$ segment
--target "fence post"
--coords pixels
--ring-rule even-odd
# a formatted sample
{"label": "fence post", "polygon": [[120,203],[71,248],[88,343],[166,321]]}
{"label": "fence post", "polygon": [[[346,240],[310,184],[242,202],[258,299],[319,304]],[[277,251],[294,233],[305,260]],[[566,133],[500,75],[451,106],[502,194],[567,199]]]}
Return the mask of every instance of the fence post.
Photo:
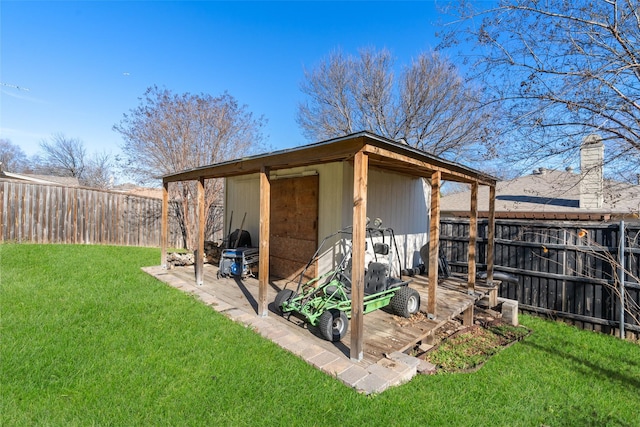
{"label": "fence post", "polygon": [[[566,295],[566,276],[568,275],[567,266],[567,260],[568,240],[567,236],[568,234],[566,228],[563,228],[563,240],[562,245],[563,243],[562,256],[562,272],[563,276],[562,280],[561,299],[561,312],[567,312]],[[555,303],[554,306],[555,309]]]}
{"label": "fence post", "polygon": [[625,328],[625,256],[625,225],[624,220],[621,219],[619,229],[619,247],[618,254],[619,270],[620,292],[620,339],[626,339]]}

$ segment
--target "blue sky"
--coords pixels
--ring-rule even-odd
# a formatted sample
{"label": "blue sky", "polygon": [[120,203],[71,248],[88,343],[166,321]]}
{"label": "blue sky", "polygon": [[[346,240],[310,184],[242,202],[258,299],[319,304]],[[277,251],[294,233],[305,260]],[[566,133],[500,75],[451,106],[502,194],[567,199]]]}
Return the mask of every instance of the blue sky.
{"label": "blue sky", "polygon": [[311,68],[337,47],[346,53],[356,53],[361,46],[388,47],[397,58],[397,65],[407,64],[412,57],[437,45],[438,17],[435,1],[389,2],[352,1],[348,2],[174,2],[158,1],[136,2],[19,2],[3,0],[0,4],[0,91],[0,138],[8,138],[30,156],[38,151],[40,141],[58,133],[83,140],[89,153],[105,151],[117,154],[122,140],[112,128],[127,112],[136,107],[147,86],[157,85],[178,93],[207,93],[215,96],[227,91],[256,115],[263,115],[268,119],[266,143],[277,150],[307,143],[295,121],[296,107],[304,98],[299,89],[305,67]]}

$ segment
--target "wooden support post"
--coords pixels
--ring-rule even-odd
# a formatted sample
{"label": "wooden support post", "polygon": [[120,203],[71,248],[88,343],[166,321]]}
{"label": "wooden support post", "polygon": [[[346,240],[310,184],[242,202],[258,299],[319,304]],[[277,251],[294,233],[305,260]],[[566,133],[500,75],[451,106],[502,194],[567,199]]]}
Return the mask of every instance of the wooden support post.
{"label": "wooden support post", "polygon": [[[495,186],[490,186],[489,191],[489,212],[487,228],[487,250],[486,254],[487,260],[487,285],[493,286],[494,264],[495,242],[495,205],[496,191]],[[498,288],[492,288],[489,293],[489,307],[495,307],[498,303],[497,299],[498,297]]]}
{"label": "wooden support post", "polygon": [[433,329],[427,336],[424,341],[426,344],[431,345],[433,346],[435,343],[435,332]]}
{"label": "wooden support post", "polygon": [[165,269],[167,268],[167,257],[168,235],[168,211],[169,207],[168,204],[169,197],[168,188],[169,182],[163,182],[162,202],[161,225],[161,267]]}
{"label": "wooden support post", "polygon": [[354,183],[353,216],[352,257],[352,298],[351,323],[351,338],[350,359],[359,362],[363,357],[363,343],[364,273],[365,267],[364,263],[365,253],[367,197],[368,169],[368,156],[361,151],[355,154],[354,163]]}
{"label": "wooden support post", "polygon": [[469,230],[468,259],[468,273],[467,294],[473,294],[475,289],[476,271],[476,247],[478,231],[477,222],[478,224],[478,183],[474,181],[471,185],[470,213]]}
{"label": "wooden support post", "polygon": [[205,228],[206,224],[205,207],[205,178],[199,177],[197,184],[197,220],[198,224],[197,247],[195,258],[196,280],[196,285],[199,286],[203,285],[204,243]]}
{"label": "wooden support post", "polygon": [[259,283],[258,306],[258,316],[265,317],[268,315],[268,308],[267,293],[270,275],[269,270],[270,228],[270,199],[271,199],[269,175],[269,169],[262,166],[260,174],[260,192],[259,255],[259,268],[258,277]]}
{"label": "wooden support post", "polygon": [[463,320],[462,322],[463,326],[472,326],[474,321],[473,322],[474,314],[474,306],[473,304],[468,307],[468,308],[464,310],[463,315]]}
{"label": "wooden support post", "polygon": [[437,301],[438,272],[439,258],[440,217],[440,197],[441,175],[441,171],[434,171],[431,177],[431,196],[430,217],[429,240],[429,276],[427,306],[427,316],[431,319],[435,319],[437,315],[436,311]]}

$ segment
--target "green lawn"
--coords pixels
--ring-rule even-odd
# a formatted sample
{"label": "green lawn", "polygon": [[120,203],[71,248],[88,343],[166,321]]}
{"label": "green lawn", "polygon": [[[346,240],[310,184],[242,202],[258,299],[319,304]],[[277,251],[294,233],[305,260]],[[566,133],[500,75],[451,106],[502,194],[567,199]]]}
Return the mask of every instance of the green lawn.
{"label": "green lawn", "polygon": [[423,376],[373,397],[363,396],[240,325],[235,324],[193,298],[163,284],[142,272],[139,267],[158,264],[160,258],[158,249],[91,246],[0,244],[1,351],[0,368],[1,426],[76,426],[99,425],[130,426],[312,425],[351,426],[377,425],[518,426],[640,426],[640,345],[523,315],[521,322],[534,331],[531,336],[496,355],[477,373]]}

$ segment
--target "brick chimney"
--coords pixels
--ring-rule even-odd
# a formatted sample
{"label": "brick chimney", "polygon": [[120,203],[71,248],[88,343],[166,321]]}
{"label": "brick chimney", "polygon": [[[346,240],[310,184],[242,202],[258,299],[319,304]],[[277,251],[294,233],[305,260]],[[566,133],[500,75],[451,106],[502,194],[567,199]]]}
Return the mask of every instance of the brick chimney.
{"label": "brick chimney", "polygon": [[580,164],[581,170],[580,193],[580,200],[579,202],[580,208],[591,209],[598,209],[603,207],[603,175],[604,153],[604,147],[602,139],[599,135],[593,134],[585,137],[580,149]]}

